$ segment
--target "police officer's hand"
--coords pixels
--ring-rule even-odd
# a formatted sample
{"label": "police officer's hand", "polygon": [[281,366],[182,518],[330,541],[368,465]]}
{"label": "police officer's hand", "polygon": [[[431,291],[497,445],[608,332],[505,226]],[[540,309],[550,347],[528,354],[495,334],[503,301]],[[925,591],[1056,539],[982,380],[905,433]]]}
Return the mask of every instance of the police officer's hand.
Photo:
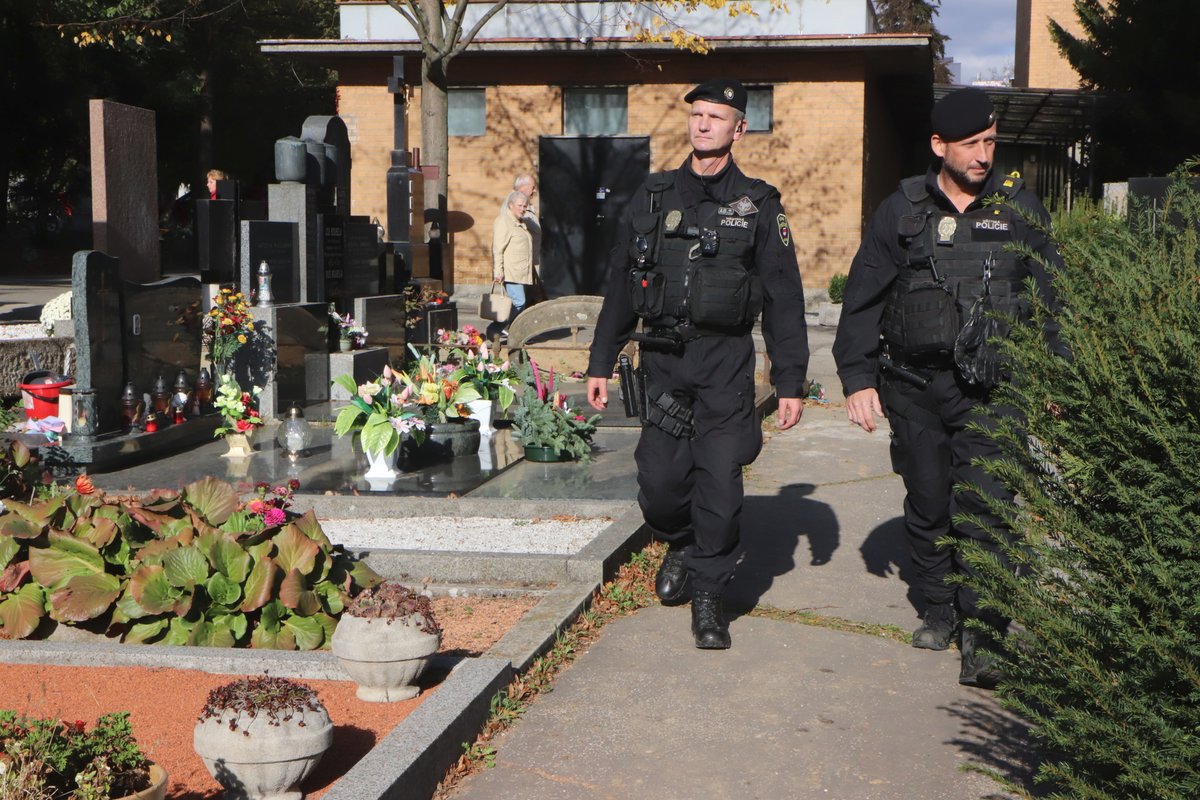
{"label": "police officer's hand", "polygon": [[877,430],[876,417],[885,417],[877,390],[873,388],[866,388],[853,393],[847,397],[846,404],[848,419],[869,433]]}
{"label": "police officer's hand", "polygon": [[794,426],[799,422],[803,412],[803,406],[801,398],[779,398],[777,412],[777,422],[779,430],[786,430]]}
{"label": "police officer's hand", "polygon": [[590,405],[596,410],[601,411],[605,409],[608,403],[607,384],[607,379],[600,377],[589,377],[587,384],[587,398]]}

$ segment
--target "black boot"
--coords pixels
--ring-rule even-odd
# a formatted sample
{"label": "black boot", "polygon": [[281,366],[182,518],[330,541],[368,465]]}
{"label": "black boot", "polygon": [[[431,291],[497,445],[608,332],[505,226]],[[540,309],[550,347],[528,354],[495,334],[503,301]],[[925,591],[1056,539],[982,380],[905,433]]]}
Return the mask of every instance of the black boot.
{"label": "black boot", "polygon": [[960,684],[984,689],[995,689],[1004,676],[992,653],[998,652],[1000,648],[997,638],[989,633],[964,626],[960,643],[961,657]]}
{"label": "black boot", "polygon": [[724,617],[720,594],[702,591],[695,591],[692,600],[692,630],[697,648],[706,649],[728,649],[732,645],[727,622]]}
{"label": "black boot", "polygon": [[912,644],[914,648],[937,650],[944,650],[948,648],[958,624],[957,616],[953,602],[930,604],[926,609],[921,627],[913,632]]}
{"label": "black boot", "polygon": [[685,564],[684,551],[680,549],[669,549],[657,573],[655,587],[656,594],[664,605],[674,605],[686,601],[685,592],[689,578],[689,573]]}

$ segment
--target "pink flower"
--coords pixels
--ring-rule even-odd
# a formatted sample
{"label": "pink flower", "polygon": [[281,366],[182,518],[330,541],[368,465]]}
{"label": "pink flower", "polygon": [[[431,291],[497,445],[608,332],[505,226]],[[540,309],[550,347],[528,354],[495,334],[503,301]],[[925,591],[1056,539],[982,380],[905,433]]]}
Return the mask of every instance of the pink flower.
{"label": "pink flower", "polygon": [[267,527],[271,527],[279,525],[286,521],[286,513],[280,508],[273,507],[266,510],[263,516],[264,523]]}

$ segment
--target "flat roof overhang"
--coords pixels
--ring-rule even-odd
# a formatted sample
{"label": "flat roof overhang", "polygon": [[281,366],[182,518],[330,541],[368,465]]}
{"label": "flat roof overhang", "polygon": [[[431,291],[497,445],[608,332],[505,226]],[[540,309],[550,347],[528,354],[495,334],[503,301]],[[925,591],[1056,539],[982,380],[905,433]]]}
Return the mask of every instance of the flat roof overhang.
{"label": "flat roof overhang", "polygon": [[[1103,99],[1102,94],[1085,90],[1069,89],[1042,89],[978,86],[987,93],[997,111],[998,119],[997,133],[999,141],[1006,144],[1028,145],[1065,144],[1083,141],[1094,132],[1096,109]],[[960,86],[937,85],[933,90],[935,102]]]}

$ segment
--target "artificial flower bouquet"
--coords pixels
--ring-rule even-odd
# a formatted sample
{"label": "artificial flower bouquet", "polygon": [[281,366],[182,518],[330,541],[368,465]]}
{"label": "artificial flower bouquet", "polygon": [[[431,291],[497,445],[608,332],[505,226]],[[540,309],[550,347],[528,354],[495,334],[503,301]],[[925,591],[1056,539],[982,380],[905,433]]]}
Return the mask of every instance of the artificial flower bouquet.
{"label": "artificial flower bouquet", "polygon": [[264,421],[258,408],[258,398],[262,389],[255,385],[248,391],[243,391],[234,377],[229,373],[224,373],[213,404],[222,417],[224,424],[213,432],[215,437],[237,433],[246,434],[263,425]]}
{"label": "artificial flower bouquet", "polygon": [[500,359],[497,350],[490,349],[485,338],[474,326],[466,325],[459,331],[437,330],[437,343],[449,347],[447,362],[462,372],[463,378],[472,383],[482,399],[499,401],[502,409],[507,411],[516,397],[515,371],[508,360]]}
{"label": "artificial flower bouquet", "polygon": [[383,373],[377,381],[357,385],[350,375],[341,375],[333,382],[351,395],[350,404],[339,411],[335,421],[335,434],[341,436],[360,430],[363,451],[380,452],[390,456],[405,437],[411,437],[419,446],[424,440],[426,429],[426,418],[415,410],[414,390],[391,367],[385,366]]}
{"label": "artificial flower bouquet", "polygon": [[409,400],[427,424],[443,423],[448,421],[471,418],[467,404],[483,397],[461,366],[451,363],[439,363],[432,353],[420,354],[410,345],[409,349],[417,359],[405,372],[399,373],[399,378],[409,390]]}
{"label": "artificial flower bouquet", "polygon": [[209,349],[210,357],[214,364],[227,365],[239,349],[247,343],[255,332],[255,323],[251,317],[249,307],[243,294],[228,288],[221,288],[213,298],[213,306],[204,320],[202,339],[204,345]]}

